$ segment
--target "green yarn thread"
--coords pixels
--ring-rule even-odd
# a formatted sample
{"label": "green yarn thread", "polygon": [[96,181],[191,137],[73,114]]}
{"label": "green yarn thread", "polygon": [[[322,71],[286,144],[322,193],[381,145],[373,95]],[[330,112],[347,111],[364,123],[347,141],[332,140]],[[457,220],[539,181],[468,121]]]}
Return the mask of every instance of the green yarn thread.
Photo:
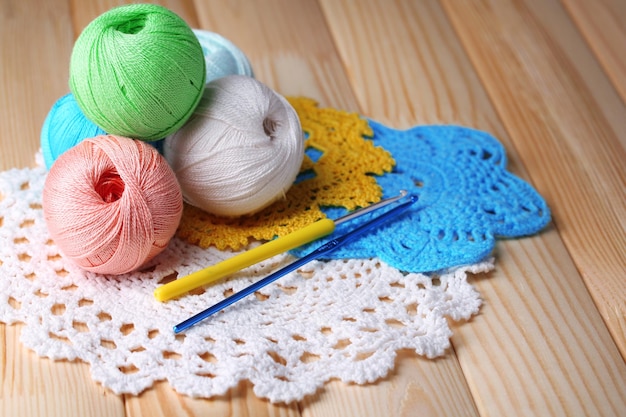
{"label": "green yarn thread", "polygon": [[192,114],[202,96],[206,75],[204,57],[200,43],[192,30],[182,18],[164,7],[150,4],[132,4],[112,9],[96,18],[85,28],[76,41],[71,55],[69,86],[84,114],[108,133],[151,141],[160,139],[180,128]]}

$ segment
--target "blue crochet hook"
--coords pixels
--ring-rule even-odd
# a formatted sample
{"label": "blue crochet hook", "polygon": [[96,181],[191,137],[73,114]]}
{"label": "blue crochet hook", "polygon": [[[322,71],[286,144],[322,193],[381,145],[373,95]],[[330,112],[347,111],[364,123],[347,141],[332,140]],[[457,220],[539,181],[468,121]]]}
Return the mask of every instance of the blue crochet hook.
{"label": "blue crochet hook", "polygon": [[409,201],[400,204],[394,208],[347,233],[324,244],[316,249],[312,252],[253,284],[178,324],[173,327],[174,333],[179,333],[189,328],[205,319],[264,287],[313,260],[321,258],[341,246],[355,239],[366,232],[396,217],[407,210],[418,200],[418,196],[410,196]]}

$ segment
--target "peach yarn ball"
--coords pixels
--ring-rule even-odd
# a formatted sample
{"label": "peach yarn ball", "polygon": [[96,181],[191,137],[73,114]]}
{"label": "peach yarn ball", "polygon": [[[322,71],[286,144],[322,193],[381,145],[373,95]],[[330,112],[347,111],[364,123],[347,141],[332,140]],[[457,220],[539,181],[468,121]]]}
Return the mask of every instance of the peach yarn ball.
{"label": "peach yarn ball", "polygon": [[163,250],[173,236],[181,219],[183,206],[181,189],[173,172],[163,157],[152,146],[140,141],[114,135],[104,135],[84,140],[60,156],[50,169],[44,185],[43,198],[43,212],[51,237],[64,255],[86,270],[98,273],[118,275],[136,270]]}

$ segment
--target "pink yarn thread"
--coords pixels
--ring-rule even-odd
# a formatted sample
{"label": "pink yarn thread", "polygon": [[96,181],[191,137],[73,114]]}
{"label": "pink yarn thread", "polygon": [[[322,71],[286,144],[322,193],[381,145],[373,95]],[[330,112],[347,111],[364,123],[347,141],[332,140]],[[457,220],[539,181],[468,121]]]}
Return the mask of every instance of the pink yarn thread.
{"label": "pink yarn thread", "polygon": [[61,155],[51,168],[46,179],[43,194],[43,205],[44,217],[52,238],[64,255],[86,270],[106,274],[122,274],[135,270],[150,260],[165,248],[177,229],[182,213],[183,205],[180,187],[174,174],[165,160],[154,148],[143,142],[119,136],[105,135],[87,139]]}

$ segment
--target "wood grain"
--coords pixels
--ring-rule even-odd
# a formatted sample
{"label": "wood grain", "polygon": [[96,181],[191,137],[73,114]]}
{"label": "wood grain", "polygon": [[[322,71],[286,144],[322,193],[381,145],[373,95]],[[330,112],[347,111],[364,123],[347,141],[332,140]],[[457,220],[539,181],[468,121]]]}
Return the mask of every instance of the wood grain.
{"label": "wood grain", "polygon": [[[534,183],[552,207],[555,223],[606,323],[622,353],[626,356],[626,283],[624,279],[626,260],[626,167],[623,162],[626,158],[626,108],[560,4],[554,1],[509,4],[496,2],[488,7],[484,2],[470,1],[461,3],[443,1],[446,10],[505,126]],[[503,19],[510,23],[507,28],[489,23]]]}
{"label": "wood grain", "polygon": [[[72,25],[74,38],[78,37],[84,28],[94,19],[103,13],[113,8],[127,4],[138,3],[137,1],[127,0],[91,0],[87,2],[79,0],[70,0],[72,15]],[[148,3],[158,4],[171,10],[182,18],[192,27],[198,27],[198,23],[194,5],[192,0],[159,0],[157,1],[151,1]]]}
{"label": "wood grain", "polygon": [[222,34],[235,43],[249,58],[257,78],[281,94],[289,96],[304,96],[317,100],[321,106],[332,106],[342,109],[357,110],[356,102],[323,16],[316,1],[303,0],[289,1],[274,0],[261,2],[221,1],[196,1],[200,24],[202,28]]}
{"label": "wood grain", "polygon": [[495,114],[482,110],[489,107],[489,101],[464,54],[463,49],[436,1],[409,2],[405,1],[384,2],[368,0],[361,2],[327,0],[321,2],[331,30],[361,107],[366,115],[398,129],[404,129],[420,124],[455,123],[477,126],[491,131],[499,129],[498,134],[504,133]]}
{"label": "wood grain", "polygon": [[84,364],[64,361],[54,362],[39,358],[32,352],[25,349],[19,341],[19,334],[22,326],[9,326],[1,325],[0,330],[3,337],[0,338],[0,351],[2,375],[2,390],[0,394],[0,415],[13,417],[30,416],[124,416],[123,400],[118,396],[113,395],[91,380],[88,367]]}
{"label": "wood grain", "polygon": [[392,416],[396,417],[423,416],[447,416],[470,417],[479,415],[472,398],[467,395],[468,389],[465,383],[456,383],[448,387],[449,381],[459,377],[457,358],[452,351],[444,357],[429,360],[418,356],[413,351],[403,350],[398,353],[395,369],[385,378],[373,384],[357,387],[334,381],[326,385],[322,392],[304,400],[302,410],[304,416],[342,417],[347,416]]}
{"label": "wood grain", "polygon": [[619,416],[626,406],[623,395],[626,371],[618,351],[593,305],[570,259],[562,251],[562,244],[555,230],[541,237],[507,242],[500,246],[497,271],[487,281],[477,277],[475,284],[486,302],[480,315],[473,320],[471,333],[462,327],[454,330],[453,343],[469,384],[475,395],[481,415],[539,415],[562,416],[588,415]]}
{"label": "wood grain", "polygon": [[53,103],[62,95],[68,92],[68,62],[73,42],[73,37],[67,21],[69,10],[66,5],[40,4],[35,1],[7,0],[0,2],[0,146],[0,170],[33,165],[35,152],[39,149],[39,133],[45,117]]}
{"label": "wood grain", "polygon": [[[459,326],[453,339],[453,345],[482,415],[574,415],[584,409],[586,415],[617,415],[626,405],[622,397],[626,374],[621,358],[581,278],[556,230],[552,229],[536,237],[500,243],[495,273],[487,279],[477,278],[476,283],[486,303],[483,313],[468,326]],[[366,114],[396,126],[408,123],[459,123],[497,132],[505,132],[469,60],[459,45],[455,32],[437,2],[396,1],[395,7],[375,1],[343,2],[323,1],[324,10],[346,66],[352,69],[352,84]],[[500,136],[516,163],[512,170],[525,177],[525,160],[516,154],[514,144],[505,133]],[[431,103],[432,107],[410,107],[411,96],[400,92],[419,91],[419,102]],[[375,28],[371,33],[385,33],[383,38],[361,33],[362,27]],[[395,71],[396,75],[383,80],[377,75],[393,73],[395,68],[411,68],[411,71]],[[449,80],[463,79],[466,83],[454,86]],[[608,356],[613,359],[604,363],[594,359]],[[385,100],[377,99],[384,89]],[[368,49],[366,56],[358,52]]]}
{"label": "wood grain", "polygon": [[597,57],[622,99],[626,101],[626,59],[622,53],[626,40],[626,2],[619,0],[600,0],[592,2],[581,0],[561,0],[564,6],[570,14],[581,33]]}
{"label": "wood grain", "polygon": [[223,396],[210,399],[194,399],[175,393],[165,381],[157,384],[152,388],[138,396],[126,396],[126,416],[164,417],[181,416],[204,416],[208,415],[223,416],[293,417],[301,415],[296,402],[288,405],[282,404],[271,404],[266,400],[260,399],[255,396],[249,383],[243,382]]}

